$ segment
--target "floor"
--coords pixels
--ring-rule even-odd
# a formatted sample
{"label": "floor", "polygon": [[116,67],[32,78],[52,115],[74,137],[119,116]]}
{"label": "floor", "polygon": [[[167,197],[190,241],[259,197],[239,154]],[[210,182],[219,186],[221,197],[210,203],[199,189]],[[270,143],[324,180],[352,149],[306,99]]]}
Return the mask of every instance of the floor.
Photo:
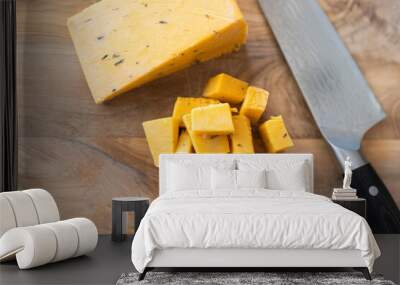
{"label": "floor", "polygon": [[19,270],[15,262],[11,262],[0,264],[0,285],[23,284],[81,284],[115,284],[121,274],[125,272],[135,271],[130,259],[130,251],[131,241],[127,240],[123,242],[117,243],[111,241],[111,236],[100,236],[96,250],[87,256],[83,256],[68,260],[28,270]]}
{"label": "floor", "polygon": [[[9,262],[0,265],[0,285],[23,284],[115,284],[121,274],[125,272],[134,271],[133,265],[130,260],[130,251],[131,239],[120,243],[116,243],[112,242],[110,236],[100,236],[97,249],[90,255],[48,265],[34,269],[28,270],[18,270],[15,262]],[[393,281],[398,284],[400,283],[400,235],[375,235],[376,239],[382,251],[382,257],[377,260],[375,266],[375,272],[383,274],[385,278]]]}

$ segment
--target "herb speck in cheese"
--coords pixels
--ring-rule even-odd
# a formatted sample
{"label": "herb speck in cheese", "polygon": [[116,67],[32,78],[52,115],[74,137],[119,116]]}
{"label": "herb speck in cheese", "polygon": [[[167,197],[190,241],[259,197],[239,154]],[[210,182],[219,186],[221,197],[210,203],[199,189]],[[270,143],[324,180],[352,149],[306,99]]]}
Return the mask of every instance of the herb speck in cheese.
{"label": "herb speck in cheese", "polygon": [[210,15],[206,14],[205,15],[206,18],[211,18]]}
{"label": "herb speck in cheese", "polygon": [[165,20],[161,20],[160,19],[159,24],[167,24],[169,22],[163,21]]}
{"label": "herb speck in cheese", "polygon": [[115,52],[112,56],[113,58],[117,58],[121,56],[119,54],[115,54]]}
{"label": "herb speck in cheese", "polygon": [[103,60],[107,58],[108,56],[108,54],[105,54],[101,59]]}
{"label": "herb speck in cheese", "polygon": [[150,46],[151,45],[146,45],[146,48],[149,48]]}
{"label": "herb speck in cheese", "polygon": [[113,64],[116,66],[122,64],[124,61],[124,59],[122,59],[120,60]]}
{"label": "herb speck in cheese", "polygon": [[89,18],[85,20],[85,23],[87,23],[93,20],[90,18]]}
{"label": "herb speck in cheese", "polygon": [[101,40],[105,37],[103,36],[99,36],[98,35],[97,40]]}
{"label": "herb speck in cheese", "polygon": [[140,64],[138,63],[140,62],[136,61],[136,65]]}
{"label": "herb speck in cheese", "polygon": [[115,92],[116,91],[115,87],[113,90],[112,88],[112,92]]}
{"label": "herb speck in cheese", "polygon": [[283,138],[286,138],[288,135],[286,132],[283,136]]}

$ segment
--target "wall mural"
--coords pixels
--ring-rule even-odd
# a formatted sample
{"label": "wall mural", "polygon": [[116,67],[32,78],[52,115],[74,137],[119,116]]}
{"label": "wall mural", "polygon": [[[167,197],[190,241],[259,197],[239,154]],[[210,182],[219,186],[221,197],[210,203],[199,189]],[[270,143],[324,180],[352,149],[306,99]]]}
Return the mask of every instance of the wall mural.
{"label": "wall mural", "polygon": [[[153,199],[158,196],[158,154],[175,152],[188,153],[246,153],[269,152],[313,153],[315,161],[315,193],[330,196],[333,188],[341,184],[342,172],[334,154],[322,136],[287,64],[271,29],[256,1],[226,1],[212,9],[213,13],[198,13],[194,16],[186,11],[203,11],[194,0],[189,6],[172,8],[147,1],[127,2],[120,6],[90,0],[33,2],[28,0],[21,0],[17,8],[17,87],[19,115],[19,188],[41,187],[50,191],[57,201],[63,218],[81,215],[94,220],[101,233],[109,233],[111,228],[111,198],[118,196],[145,196]],[[345,15],[346,22],[339,16],[346,8],[336,1],[324,0],[322,6],[361,68],[388,117],[366,134],[363,144],[364,154],[378,171],[380,179],[369,164],[353,172],[353,188],[362,189],[358,194],[368,199],[368,220],[376,232],[400,232],[399,209],[400,201],[399,186],[400,139],[397,92],[399,85],[395,66],[387,69],[387,63],[400,55],[394,41],[382,47],[380,39],[382,27],[378,22],[362,28],[360,17],[367,21],[371,15],[365,10],[377,3],[362,0],[351,14]],[[377,40],[370,43],[368,49],[350,35],[353,29],[359,38],[366,34]],[[371,196],[370,187],[373,183],[380,194]],[[174,23],[178,18],[183,25],[177,27]],[[393,32],[392,38],[400,38],[400,33]]]}

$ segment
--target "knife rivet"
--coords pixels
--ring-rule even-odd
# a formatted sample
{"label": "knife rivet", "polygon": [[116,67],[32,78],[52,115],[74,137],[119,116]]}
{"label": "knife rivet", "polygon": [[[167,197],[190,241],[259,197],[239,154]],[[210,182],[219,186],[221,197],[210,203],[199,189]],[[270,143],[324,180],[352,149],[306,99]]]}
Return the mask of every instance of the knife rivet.
{"label": "knife rivet", "polygon": [[370,195],[373,196],[377,196],[379,192],[378,188],[375,186],[370,186],[368,190]]}

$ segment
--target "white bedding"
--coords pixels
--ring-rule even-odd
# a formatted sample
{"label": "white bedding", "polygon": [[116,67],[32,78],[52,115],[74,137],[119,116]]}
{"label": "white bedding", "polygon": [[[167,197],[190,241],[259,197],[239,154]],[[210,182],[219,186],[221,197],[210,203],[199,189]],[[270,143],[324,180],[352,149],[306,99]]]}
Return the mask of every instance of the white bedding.
{"label": "white bedding", "polygon": [[378,246],[366,221],[358,215],[332,202],[325,197],[305,192],[252,189],[236,191],[220,191],[216,193],[211,193],[194,191],[174,192],[165,194],[154,200],[142,221],[133,240],[132,249],[132,261],[136,269],[141,273],[151,260],[155,249],[176,248],[245,248],[336,249],[359,249],[367,267],[372,271],[374,261],[380,254]]}

